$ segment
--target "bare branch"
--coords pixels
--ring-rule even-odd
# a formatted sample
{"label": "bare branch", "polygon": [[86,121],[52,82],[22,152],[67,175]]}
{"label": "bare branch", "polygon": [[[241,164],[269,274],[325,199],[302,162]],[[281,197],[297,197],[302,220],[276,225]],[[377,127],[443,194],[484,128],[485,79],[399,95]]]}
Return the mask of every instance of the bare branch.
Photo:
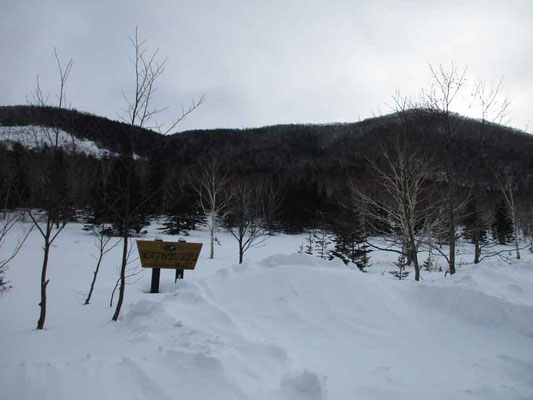
{"label": "bare branch", "polygon": [[73,60],[69,59],[68,63],[63,68],[63,66],[57,52],[56,48],[54,46],[54,53],[59,73],[60,79],[58,99],[58,108],[64,108],[67,102],[65,91],[67,81],[72,69],[73,64]]}

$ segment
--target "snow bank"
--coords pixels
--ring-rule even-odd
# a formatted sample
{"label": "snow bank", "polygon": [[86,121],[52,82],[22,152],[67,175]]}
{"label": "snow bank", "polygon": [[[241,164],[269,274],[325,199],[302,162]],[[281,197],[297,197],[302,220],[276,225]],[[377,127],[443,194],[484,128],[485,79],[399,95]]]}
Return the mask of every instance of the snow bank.
{"label": "snow bank", "polygon": [[345,264],[341,260],[336,258],[330,261],[327,261],[317,257],[305,254],[296,253],[288,254],[282,254],[278,253],[270,256],[258,263],[258,265],[270,268],[284,266],[301,266],[310,267],[333,268],[346,268]]}
{"label": "snow bank", "polygon": [[477,324],[490,329],[506,329],[533,337],[533,265],[529,263],[515,263],[511,266],[503,262],[494,261],[465,268],[451,278],[428,284],[422,284],[415,294],[420,303],[435,308],[439,312],[458,316],[469,322]]}
{"label": "snow bank", "polygon": [[[161,294],[149,294],[150,274],[146,273],[127,289],[124,311],[119,323],[110,323],[109,295],[116,280],[116,266],[120,258],[120,249],[115,249],[106,260],[90,306],[83,306],[81,293],[85,292],[94,267],[89,256],[71,263],[73,253],[91,253],[92,238],[73,223],[59,239],[51,258],[47,330],[39,333],[33,329],[37,314],[40,244],[38,236],[32,234],[20,259],[8,272],[15,288],[0,300],[0,397],[8,399],[168,399],[223,400],[246,399],[272,400],[431,399],[525,399],[533,397],[533,269],[529,263],[504,264],[488,262],[461,269],[455,276],[417,282],[395,280],[387,276],[360,273],[339,263],[293,253],[302,237],[275,236],[263,248],[251,249],[246,264],[234,265],[235,249],[229,236],[220,232],[217,258],[211,261],[202,254],[196,271],[187,271],[184,280],[174,284],[172,271],[162,271]],[[192,232],[193,240],[207,242],[207,232]]]}
{"label": "snow bank", "polygon": [[276,398],[287,400],[323,400],[327,399],[326,383],[326,379],[313,372],[305,370],[301,373],[286,375],[282,380],[281,385],[281,389],[275,393]]}

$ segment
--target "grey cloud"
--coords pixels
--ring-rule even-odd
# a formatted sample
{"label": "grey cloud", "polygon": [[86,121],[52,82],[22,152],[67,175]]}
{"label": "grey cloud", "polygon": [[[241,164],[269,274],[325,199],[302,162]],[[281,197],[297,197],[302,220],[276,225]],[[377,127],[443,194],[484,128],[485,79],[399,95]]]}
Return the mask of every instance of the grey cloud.
{"label": "grey cloud", "polygon": [[193,98],[205,94],[207,99],[204,105],[180,126],[180,130],[219,127],[245,127],[279,123],[351,121],[387,111],[385,105],[396,87],[410,94],[426,84],[429,78],[428,63],[450,62],[469,67],[469,75],[495,81],[504,76],[507,90],[514,99],[513,125],[522,129],[531,118],[532,60],[529,50],[533,44],[533,3],[526,1],[378,1],[243,1],[66,1],[3,1],[0,22],[0,104],[24,103],[38,73],[45,89],[53,93],[57,81],[52,48],[56,46],[63,59],[73,58],[75,63],[68,89],[70,99],[75,108],[114,118],[123,105],[120,92],[131,87],[134,78],[128,60],[132,53],[127,40],[137,24],[152,47],[168,58],[168,68],[159,85],[159,105],[172,105],[162,119],[171,119],[174,112]]}

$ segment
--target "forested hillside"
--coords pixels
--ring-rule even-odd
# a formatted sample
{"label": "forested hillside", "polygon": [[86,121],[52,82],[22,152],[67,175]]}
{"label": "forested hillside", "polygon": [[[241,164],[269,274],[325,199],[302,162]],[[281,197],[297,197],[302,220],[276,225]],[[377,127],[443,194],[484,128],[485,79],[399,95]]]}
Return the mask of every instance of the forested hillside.
{"label": "forested hillside", "polygon": [[[143,212],[151,214],[180,213],[195,213],[198,206],[192,178],[207,160],[215,160],[235,181],[252,182],[260,181],[279,194],[279,205],[270,217],[278,228],[291,232],[315,225],[319,214],[338,213],[338,200],[348,196],[348,182],[356,182],[361,187],[371,187],[373,180],[369,161],[383,158],[383,152],[399,141],[429,164],[425,178],[438,184],[446,182],[445,171],[448,165],[453,171],[458,191],[465,196],[475,187],[484,194],[481,207],[490,214],[501,197],[496,175],[511,173],[516,177],[513,184],[522,214],[528,213],[525,200],[530,197],[533,187],[533,137],[522,132],[503,126],[452,115],[457,130],[450,139],[442,131],[441,114],[425,109],[414,109],[358,122],[321,125],[282,125],[245,129],[223,129],[188,131],[165,136],[152,131],[81,112],[50,107],[10,106],[0,108],[0,126],[39,126],[43,129],[61,129],[79,138],[87,138],[117,154],[127,155],[130,150],[136,155],[136,191],[154,194],[142,200]],[[101,159],[65,151],[62,170],[68,182],[61,183],[70,194],[69,203],[79,209],[99,210],[111,219],[109,210],[105,211],[101,193],[116,192],[120,165],[116,157]],[[18,186],[5,203],[11,206],[29,205],[38,206],[44,200],[32,182],[46,158],[46,151],[29,151],[21,146],[6,146],[2,148],[2,162],[13,167],[3,169],[4,193],[8,190],[4,183],[14,179]]]}
{"label": "forested hillside", "polygon": [[[119,153],[133,144],[135,152],[142,157],[152,157],[161,152],[164,162],[170,164],[178,163],[185,167],[195,163],[198,159],[215,154],[231,168],[246,174],[259,172],[278,173],[312,170],[329,174],[343,174],[348,170],[354,174],[363,167],[367,158],[371,158],[381,151],[381,147],[397,136],[406,136],[398,113],[372,118],[360,122],[317,125],[280,125],[243,129],[220,129],[187,131],[165,136],[150,130],[77,111],[47,107],[21,106],[0,106],[0,126],[17,126],[34,125],[60,128],[78,137],[86,138],[98,143],[110,150]],[[482,127],[479,121],[455,115],[459,129],[454,138],[453,153],[448,152],[444,145],[443,135],[439,131],[439,116],[428,110],[418,109],[407,111],[410,127],[410,140],[423,151],[431,154],[436,162],[447,157],[455,157],[457,169],[469,169],[472,173],[478,166],[471,165],[474,158],[485,158],[502,167],[524,168],[526,173],[533,168],[533,137],[521,131],[495,124],[486,124]]]}

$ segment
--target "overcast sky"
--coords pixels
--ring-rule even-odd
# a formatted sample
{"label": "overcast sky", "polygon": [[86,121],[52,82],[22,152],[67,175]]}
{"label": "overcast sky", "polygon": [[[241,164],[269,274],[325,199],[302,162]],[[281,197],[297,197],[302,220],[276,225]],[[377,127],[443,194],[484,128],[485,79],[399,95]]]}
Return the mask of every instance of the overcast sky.
{"label": "overcast sky", "polygon": [[[389,112],[390,97],[396,88],[408,95],[427,85],[430,78],[428,64],[455,64],[461,68],[468,67],[468,77],[495,82],[504,77],[505,92],[512,100],[512,125],[533,132],[533,0],[481,1],[401,1],[207,0],[167,1],[0,0],[0,105],[24,104],[38,73],[44,90],[54,102],[58,80],[53,50],[54,46],[65,63],[70,57],[75,61],[66,92],[73,108],[116,119],[124,103],[120,90],[129,94],[135,79],[129,60],[133,52],[128,40],[137,25],[150,46],[168,58],[167,70],[160,80],[156,104],[171,107],[159,120],[167,121],[192,99],[205,94],[206,102],[179,126],[178,130],[224,127],[251,127],[282,123],[319,123],[353,121]],[[459,111],[473,114],[464,100]]]}

